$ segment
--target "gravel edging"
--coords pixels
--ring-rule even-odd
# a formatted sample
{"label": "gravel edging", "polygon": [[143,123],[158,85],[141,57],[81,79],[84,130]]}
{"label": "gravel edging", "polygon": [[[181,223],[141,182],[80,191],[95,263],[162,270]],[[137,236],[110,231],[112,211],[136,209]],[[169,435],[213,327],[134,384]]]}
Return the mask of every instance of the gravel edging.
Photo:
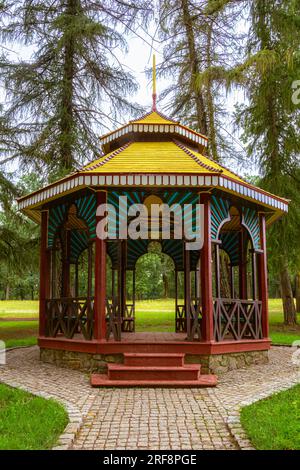
{"label": "gravel edging", "polygon": [[234,439],[241,450],[256,450],[247,436],[246,432],[242,426],[240,419],[240,412],[242,408],[252,404],[256,402],[269,397],[278,392],[287,390],[300,383],[300,379],[299,376],[296,376],[284,382],[274,386],[273,390],[268,390],[260,393],[251,397],[251,399],[245,400],[240,403],[238,408],[235,412],[231,412],[228,417],[226,423],[231,434]]}
{"label": "gravel edging", "polygon": [[79,409],[73,405],[59,398],[45,392],[34,391],[29,387],[25,386],[12,382],[6,382],[0,381],[2,383],[9,386],[23,391],[42,398],[54,400],[63,406],[68,414],[69,422],[63,432],[59,437],[57,442],[51,450],[65,450],[69,449],[72,445],[74,441],[76,436],[80,429],[83,421],[82,415]]}

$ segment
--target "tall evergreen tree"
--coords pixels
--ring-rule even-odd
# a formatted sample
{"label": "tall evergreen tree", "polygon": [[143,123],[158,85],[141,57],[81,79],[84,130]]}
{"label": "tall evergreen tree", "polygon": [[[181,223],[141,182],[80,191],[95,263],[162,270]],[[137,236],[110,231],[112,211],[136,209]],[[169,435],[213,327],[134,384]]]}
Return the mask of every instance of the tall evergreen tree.
{"label": "tall evergreen tree", "polygon": [[127,49],[123,31],[131,27],[138,16],[145,15],[149,11],[144,0],[105,0],[101,1],[79,0],[18,0],[4,2],[1,11],[1,37],[4,44],[8,45],[12,42],[32,48],[31,59],[15,61],[4,51],[2,57],[0,73],[0,79],[6,90],[6,104],[4,109],[1,141],[9,157],[20,157],[22,162],[30,165],[34,163],[41,168],[45,165],[55,173],[68,171],[100,149],[95,128],[103,127],[126,113],[137,109],[125,98],[136,90],[136,85],[132,76],[123,69],[116,54],[116,50]]}
{"label": "tall evergreen tree", "polygon": [[292,102],[292,83],[299,77],[300,67],[299,57],[300,39],[300,31],[298,21],[300,10],[299,2],[292,0],[256,0],[250,2],[250,29],[247,47],[247,56],[244,62],[233,72],[234,78],[242,84],[247,92],[248,103],[240,107],[237,115],[238,123],[244,128],[244,139],[248,146],[249,156],[255,156],[261,171],[261,184],[265,189],[282,196],[291,199],[289,214],[273,226],[269,233],[269,258],[271,270],[279,275],[285,323],[290,324],[296,323],[296,315],[290,273],[299,261],[300,214],[299,172],[299,157],[300,147],[299,138],[300,110]]}
{"label": "tall evergreen tree", "polygon": [[164,51],[164,63],[159,72],[172,77],[172,84],[163,92],[162,97],[168,96],[172,115],[209,137],[209,154],[215,161],[219,161],[228,154],[232,157],[233,149],[222,129],[226,115],[222,102],[224,98],[224,80],[228,66],[233,61],[237,47],[237,38],[231,28],[237,14],[236,10],[226,11],[227,2],[216,3],[206,0],[199,2],[192,0],[161,0],[160,5],[160,15],[161,37],[166,44]]}

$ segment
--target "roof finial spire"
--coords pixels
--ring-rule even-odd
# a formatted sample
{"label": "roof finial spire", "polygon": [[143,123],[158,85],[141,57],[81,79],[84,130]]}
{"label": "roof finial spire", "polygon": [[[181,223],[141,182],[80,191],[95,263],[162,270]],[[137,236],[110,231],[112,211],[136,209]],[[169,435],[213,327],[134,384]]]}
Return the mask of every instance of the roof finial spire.
{"label": "roof finial spire", "polygon": [[156,110],[156,101],[157,97],[156,92],[156,58],[154,53],[153,56],[153,69],[152,73],[153,81],[153,89],[152,100],[153,98],[152,111],[155,112]]}

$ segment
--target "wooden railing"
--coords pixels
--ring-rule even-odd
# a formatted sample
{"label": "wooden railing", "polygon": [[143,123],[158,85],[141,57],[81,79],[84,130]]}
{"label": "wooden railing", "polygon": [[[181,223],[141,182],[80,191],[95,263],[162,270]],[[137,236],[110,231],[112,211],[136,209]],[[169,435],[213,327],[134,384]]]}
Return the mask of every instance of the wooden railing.
{"label": "wooden railing", "polygon": [[134,332],[135,330],[135,304],[133,303],[126,303],[124,314],[122,317],[122,331],[125,332]]}
{"label": "wooden railing", "polygon": [[60,334],[70,339],[74,337],[75,334],[82,334],[86,340],[91,340],[93,336],[94,310],[94,299],[80,298],[61,298],[46,300],[46,336],[55,337]]}
{"label": "wooden railing", "polygon": [[116,341],[121,341],[121,332],[135,332],[135,307],[134,303],[126,303],[124,314],[120,314],[119,309],[120,308],[117,300],[107,299],[106,302],[106,320],[107,324],[106,333],[106,339],[109,339],[111,333]]}
{"label": "wooden railing", "polygon": [[234,340],[251,339],[260,339],[263,337],[262,330],[262,302],[257,300],[251,300],[229,299],[218,298],[214,300],[214,336],[216,341],[222,341],[227,338],[233,338]]}
{"label": "wooden railing", "polygon": [[186,320],[185,309],[185,305],[181,305],[177,304],[176,307],[175,327],[175,331],[178,332],[186,332]]}
{"label": "wooden railing", "polygon": [[196,339],[201,340],[202,335],[201,334],[202,309],[200,301],[200,299],[196,298],[191,300],[190,307],[190,313],[189,311],[190,319],[190,332],[188,332],[188,340],[192,340]]}
{"label": "wooden railing", "polygon": [[184,304],[176,304],[176,332],[187,332],[188,339],[192,340],[196,338],[201,339],[201,318],[202,316],[200,300],[195,298],[191,300],[189,313],[190,319],[190,332],[187,331],[187,326],[186,309]]}
{"label": "wooden railing", "polygon": [[122,320],[121,316],[119,312],[119,305],[117,301],[115,300],[110,299],[106,299],[106,340],[107,338],[107,341],[112,333],[114,340],[119,341],[121,341],[121,330]]}

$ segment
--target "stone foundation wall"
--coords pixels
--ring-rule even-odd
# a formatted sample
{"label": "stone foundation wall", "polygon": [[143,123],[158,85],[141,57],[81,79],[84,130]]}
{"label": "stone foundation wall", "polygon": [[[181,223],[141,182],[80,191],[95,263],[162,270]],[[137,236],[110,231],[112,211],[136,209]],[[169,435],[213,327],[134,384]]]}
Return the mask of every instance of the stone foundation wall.
{"label": "stone foundation wall", "polygon": [[263,351],[249,351],[245,352],[231,353],[212,355],[186,355],[185,360],[186,363],[198,363],[202,365],[201,369],[202,373],[213,373],[219,375],[228,371],[238,369],[249,366],[255,364],[264,364],[269,362],[268,350]]}
{"label": "stone foundation wall", "polygon": [[[55,364],[55,365],[89,372],[94,372],[105,373],[107,370],[107,363],[123,363],[123,354],[106,355],[85,353],[69,351],[46,349],[40,348],[40,358],[43,362]],[[228,371],[245,367],[255,364],[263,364],[268,363],[268,351],[250,351],[248,352],[231,353],[214,355],[190,355],[188,353],[185,357],[185,363],[197,363],[202,365],[201,369],[202,373],[214,373],[218,375]]]}
{"label": "stone foundation wall", "polygon": [[90,372],[94,372],[105,373],[107,370],[107,363],[123,363],[123,355],[121,354],[108,355],[94,354],[70,351],[48,349],[40,348],[40,357],[41,361],[48,363],[54,364],[60,367],[63,367]]}

